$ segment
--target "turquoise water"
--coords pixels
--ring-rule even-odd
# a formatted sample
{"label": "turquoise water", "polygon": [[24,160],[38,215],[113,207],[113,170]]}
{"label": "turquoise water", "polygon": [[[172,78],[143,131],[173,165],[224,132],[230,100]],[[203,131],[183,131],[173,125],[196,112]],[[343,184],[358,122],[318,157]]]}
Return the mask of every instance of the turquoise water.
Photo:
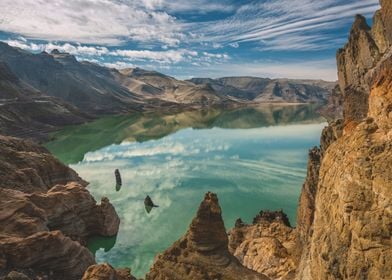
{"label": "turquoise water", "polygon": [[[226,228],[231,228],[238,216],[249,223],[261,209],[283,209],[294,225],[299,193],[306,174],[307,151],[311,146],[318,145],[320,133],[325,124],[312,106],[265,107],[227,111],[185,112],[174,114],[146,114],[107,118],[87,125],[69,128],[55,135],[55,140],[47,145],[52,152],[78,172],[83,178],[90,182],[89,189],[96,199],[107,196],[114,205],[121,219],[119,235],[114,238],[95,238],[89,241],[89,248],[95,253],[98,262],[106,261],[118,267],[129,266],[137,277],[142,277],[148,270],[155,255],[168,247],[185,232],[207,190],[218,193]],[[155,204],[160,205],[147,215],[143,201],[146,195],[150,195]],[[114,172],[115,168],[120,170],[123,184],[120,190],[116,190]],[[73,153],[65,153],[70,147]]]}

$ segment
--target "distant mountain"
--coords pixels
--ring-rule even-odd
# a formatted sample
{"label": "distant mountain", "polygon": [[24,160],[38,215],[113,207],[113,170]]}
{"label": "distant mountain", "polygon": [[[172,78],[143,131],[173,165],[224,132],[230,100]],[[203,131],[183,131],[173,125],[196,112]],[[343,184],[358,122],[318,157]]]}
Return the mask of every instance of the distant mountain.
{"label": "distant mountain", "polygon": [[198,78],[182,81],[158,72],[134,68],[119,70],[105,67],[85,61],[79,61],[72,55],[54,50],[50,53],[45,52],[34,54],[0,42],[0,132],[20,136],[26,135],[38,138],[58,126],[77,123],[102,115],[156,110],[189,109],[212,107],[235,107],[239,105],[262,103],[319,103],[327,100],[336,83],[306,80],[271,79],[248,77],[231,77],[216,79]]}
{"label": "distant mountain", "polygon": [[206,78],[195,78],[188,80],[191,82],[198,85],[209,85],[218,95],[242,102],[265,103],[287,102],[288,103],[306,103],[323,102],[327,101],[329,95],[336,85],[336,82],[328,82],[320,80],[301,80],[279,79],[274,79],[251,77],[225,77],[223,78],[214,79]]}
{"label": "distant mountain", "polygon": [[119,83],[139,96],[151,101],[156,100],[175,103],[185,105],[192,105],[207,106],[220,105],[228,103],[237,103],[224,96],[220,96],[216,94],[215,90],[206,84],[198,85],[188,81],[182,81],[155,71],[149,71],[138,68],[130,69],[124,69],[119,71],[116,76]]}
{"label": "distant mountain", "polygon": [[80,111],[72,105],[66,103],[59,99],[44,95],[38,91],[17,78],[10,70],[6,64],[0,62],[0,134],[16,136],[26,138],[30,137],[38,139],[42,139],[46,138],[48,132],[53,130],[61,126],[72,124],[79,124],[91,119],[92,117]]}
{"label": "distant mountain", "polygon": [[0,61],[7,63],[13,73],[20,79],[46,95],[60,98],[65,101],[72,104],[83,111],[96,114],[119,113],[139,108],[142,102],[131,92],[116,82],[111,69],[99,66],[95,64],[87,62],[78,62],[75,57],[66,53],[61,53],[55,50],[50,54],[43,52],[39,54],[33,54],[0,42]]}

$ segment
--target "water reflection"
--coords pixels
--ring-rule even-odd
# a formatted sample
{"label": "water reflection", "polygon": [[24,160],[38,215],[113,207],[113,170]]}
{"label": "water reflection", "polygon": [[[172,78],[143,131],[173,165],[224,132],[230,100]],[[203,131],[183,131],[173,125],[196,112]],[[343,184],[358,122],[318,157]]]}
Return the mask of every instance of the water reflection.
{"label": "water reflection", "polygon": [[261,105],[257,107],[238,108],[229,110],[217,109],[177,112],[178,113],[138,113],[130,115],[108,117],[83,125],[69,127],[53,135],[54,140],[46,144],[46,147],[53,153],[63,162],[69,164],[76,163],[82,160],[87,152],[98,150],[103,147],[113,144],[120,144],[123,140],[131,141],[142,142],[154,139],[159,139],[182,129],[189,127],[200,129],[217,127],[231,129],[244,129],[280,125],[300,123],[310,123],[321,122],[322,120],[317,111],[319,105],[292,105],[288,106],[278,105]]}
{"label": "water reflection", "polygon": [[[218,193],[226,228],[231,228],[238,217],[249,223],[261,209],[283,209],[294,224],[299,193],[306,173],[307,150],[318,143],[320,132],[324,125],[314,106],[266,106],[255,108],[245,108],[227,111],[216,110],[155,114],[143,114],[105,118],[89,124],[70,128],[56,134],[56,140],[48,144],[52,152],[66,162],[72,162],[71,167],[90,183],[88,189],[98,201],[104,196],[109,198],[118,213],[121,221],[119,233],[115,239],[95,238],[89,241],[89,249],[95,253],[97,262],[108,262],[117,267],[131,267],[134,275],[141,278],[147,272],[156,254],[166,249],[185,232],[206,192],[210,191]],[[117,182],[115,169],[120,175],[122,188]],[[160,207],[152,209],[156,203]]]}
{"label": "water reflection", "polygon": [[103,249],[104,252],[108,252],[113,248],[116,243],[117,240],[117,236],[111,237],[97,237],[99,236],[95,237],[89,238],[87,245],[88,249],[95,255],[99,250]]}

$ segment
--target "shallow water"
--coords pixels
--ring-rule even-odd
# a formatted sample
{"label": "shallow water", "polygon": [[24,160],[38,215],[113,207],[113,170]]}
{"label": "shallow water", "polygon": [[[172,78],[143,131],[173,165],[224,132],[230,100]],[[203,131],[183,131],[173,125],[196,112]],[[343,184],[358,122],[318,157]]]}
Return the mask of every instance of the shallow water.
{"label": "shallow water", "polygon": [[[54,135],[55,140],[46,145],[62,161],[67,163],[90,183],[89,189],[98,201],[106,195],[114,205],[121,219],[120,231],[116,238],[93,238],[89,243],[89,248],[95,253],[98,262],[106,261],[117,267],[125,266],[130,267],[136,276],[141,277],[148,271],[155,255],[168,247],[185,232],[205,192],[212,191],[218,193],[226,228],[231,228],[238,217],[248,222],[262,209],[283,209],[294,225],[299,193],[306,174],[307,150],[319,142],[320,133],[325,124],[315,111],[315,106],[264,106],[257,108],[183,112],[175,114],[142,114],[105,118],[86,125],[68,128]],[[150,195],[155,204],[160,205],[147,214],[143,202],[146,195]],[[123,186],[116,190],[114,171],[117,167],[121,171]]]}

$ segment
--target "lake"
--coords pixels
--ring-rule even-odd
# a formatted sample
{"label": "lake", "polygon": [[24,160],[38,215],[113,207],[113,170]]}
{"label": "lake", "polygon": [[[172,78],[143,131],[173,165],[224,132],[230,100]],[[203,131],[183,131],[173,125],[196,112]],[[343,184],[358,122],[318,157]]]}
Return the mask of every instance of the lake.
{"label": "lake", "polygon": [[[97,262],[108,262],[117,267],[130,267],[135,276],[142,277],[148,270],[156,254],[163,251],[184,234],[206,192],[211,191],[218,194],[226,228],[230,229],[238,217],[249,223],[261,209],[282,209],[288,214],[291,223],[295,224],[297,202],[306,173],[307,149],[319,144],[320,133],[326,121],[318,115],[316,105],[284,106],[268,105],[255,108],[246,108],[227,110],[206,110],[171,113],[139,113],[126,116],[106,117],[85,125],[69,127],[53,135],[54,140],[45,145],[58,158],[78,172],[81,177],[90,182],[88,189],[99,202],[102,196],[108,197],[115,207],[121,219],[120,231],[115,238],[92,238],[88,245],[90,250],[95,253]],[[147,213],[144,206],[144,199],[148,194],[159,207]],[[121,188],[116,187],[114,169],[120,169],[123,183]]]}

